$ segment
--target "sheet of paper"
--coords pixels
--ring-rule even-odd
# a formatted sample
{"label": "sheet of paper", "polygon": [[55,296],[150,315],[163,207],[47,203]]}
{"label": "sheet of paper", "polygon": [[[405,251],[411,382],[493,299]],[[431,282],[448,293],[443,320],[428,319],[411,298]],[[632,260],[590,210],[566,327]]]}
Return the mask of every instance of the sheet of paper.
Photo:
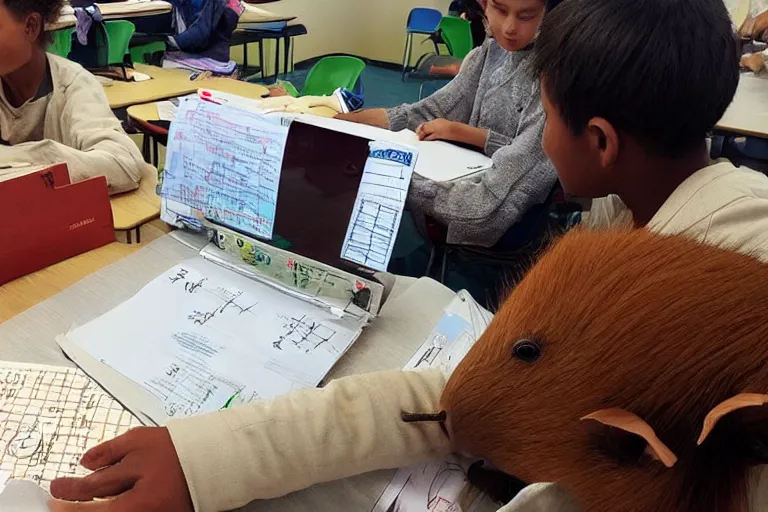
{"label": "sheet of paper", "polygon": [[50,512],[46,502],[52,498],[49,494],[32,481],[24,480],[10,480],[0,492],[0,511],[5,512]]}
{"label": "sheet of paper", "polygon": [[69,333],[68,338],[91,355],[146,389],[159,400],[167,417],[152,419],[161,424],[168,419],[215,411],[223,407],[231,397],[237,395],[237,403],[270,398],[301,387],[316,386],[360,334],[364,321],[339,318],[328,312],[197,257],[174,267],[150,283],[135,296],[103,316]]}
{"label": "sheet of paper", "polygon": [[380,141],[403,145],[415,148],[420,156],[413,172],[431,180],[446,182],[465,179],[469,177],[488,170],[493,166],[493,160],[483,153],[467,149],[442,141],[420,141],[415,133],[410,130],[405,130],[394,132],[388,130],[331,118],[326,118],[307,114],[295,115],[296,121],[368,139],[372,141]]}
{"label": "sheet of paper", "polygon": [[281,170],[289,127],[282,126],[279,116],[264,116],[227,105],[220,105],[194,98],[187,98],[180,102],[178,112],[170,128],[162,190],[160,195],[199,210],[208,218],[263,239],[272,239]]}
{"label": "sheet of paper", "polygon": [[370,150],[342,250],[342,258],[379,271],[386,271],[396,240],[413,171],[418,155],[415,150],[389,143],[370,142]]}
{"label": "sheet of paper", "polygon": [[[464,492],[467,486],[466,472],[471,461],[453,456],[443,460],[419,464],[399,470],[374,507],[373,512],[460,512],[468,510],[468,499]],[[406,371],[430,368],[440,368],[449,376],[488,326],[493,316],[475,301],[468,292],[462,290],[445,310],[442,318],[405,367]]]}
{"label": "sheet of paper", "polygon": [[173,121],[176,116],[178,109],[177,105],[170,101],[161,101],[156,104],[157,109],[158,113],[158,119],[164,121]]}
{"label": "sheet of paper", "polygon": [[79,369],[71,368],[0,362],[0,467],[0,474],[10,479],[28,479],[47,489],[51,480],[57,477],[83,475],[89,473],[78,463],[86,450],[142,424]]}

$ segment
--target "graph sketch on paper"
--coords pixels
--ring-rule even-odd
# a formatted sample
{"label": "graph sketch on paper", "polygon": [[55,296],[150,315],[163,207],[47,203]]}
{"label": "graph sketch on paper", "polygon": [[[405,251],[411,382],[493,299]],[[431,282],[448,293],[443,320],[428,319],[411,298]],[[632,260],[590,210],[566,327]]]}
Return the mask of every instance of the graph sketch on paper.
{"label": "graph sketch on paper", "polygon": [[66,476],[81,476],[90,472],[80,466],[80,459],[88,449],[142,424],[79,369],[72,368],[0,362],[0,424],[2,428],[0,438],[0,473],[11,479],[30,479],[47,490],[53,479]]}
{"label": "graph sketch on paper", "polygon": [[389,143],[377,142],[370,142],[370,150],[342,250],[342,258],[375,270],[385,271],[392,254],[417,157],[417,151]]}
{"label": "graph sketch on paper", "polygon": [[[464,512],[484,509],[484,500],[469,492],[466,473],[472,461],[452,456],[447,459],[419,464],[399,469],[395,476],[374,507],[374,512]],[[441,319],[405,367],[405,370],[440,369],[449,377],[457,366],[489,325],[493,316],[476,302],[468,292],[462,290],[446,308]]]}
{"label": "graph sketch on paper", "polygon": [[362,330],[363,321],[350,318],[341,319],[327,311],[197,257],[182,263],[164,273],[146,286],[135,296],[101,317],[72,331],[66,338],[92,356],[135,382],[159,400],[166,417],[157,419],[149,411],[141,410],[160,425],[171,419],[219,410],[233,396],[238,395],[242,401],[271,398],[298,388],[316,386],[357,338]]}
{"label": "graph sketch on paper", "polygon": [[182,100],[170,130],[161,195],[168,199],[196,209],[208,218],[261,238],[272,239],[279,183],[288,130],[275,115],[271,118],[230,106],[220,105],[194,98],[187,98]]}

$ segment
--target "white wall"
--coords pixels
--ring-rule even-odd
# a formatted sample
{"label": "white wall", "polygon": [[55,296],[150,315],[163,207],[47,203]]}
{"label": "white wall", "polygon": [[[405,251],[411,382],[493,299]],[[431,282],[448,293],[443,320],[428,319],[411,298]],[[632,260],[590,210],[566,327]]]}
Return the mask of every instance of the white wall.
{"label": "white wall", "polygon": [[[308,28],[308,35],[294,38],[296,62],[331,53],[348,53],[375,60],[397,63],[402,62],[405,40],[405,26],[408,14],[413,7],[431,7],[446,13],[451,0],[283,0],[264,5],[267,10],[280,14],[296,16]],[[266,43],[265,48],[266,71],[271,75],[274,62],[274,44]],[[430,46],[420,44],[423,38],[415,37],[414,42],[414,61],[420,54],[430,50]],[[257,45],[250,45],[249,50],[249,63],[256,63],[258,59]],[[242,47],[232,49],[232,59],[242,63]]]}

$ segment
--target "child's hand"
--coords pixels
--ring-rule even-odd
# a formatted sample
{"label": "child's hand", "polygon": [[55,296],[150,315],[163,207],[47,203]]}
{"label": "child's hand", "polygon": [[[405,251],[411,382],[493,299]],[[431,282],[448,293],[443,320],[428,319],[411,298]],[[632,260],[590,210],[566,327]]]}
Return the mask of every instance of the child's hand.
{"label": "child's hand", "polygon": [[[120,437],[89,450],[83,457],[81,462],[83,466],[95,472],[83,478],[63,478],[52,481],[51,494],[60,500],[81,501],[88,503],[73,503],[55,500],[50,502],[49,507],[52,512],[193,512],[193,507],[187,483],[169,433],[166,428],[144,428],[133,429]],[[94,498],[114,497],[109,500],[93,502]]]}
{"label": "child's hand", "polygon": [[416,133],[420,140],[432,141],[437,140],[455,140],[456,123],[445,119],[435,119],[435,120],[424,123],[417,128]]}

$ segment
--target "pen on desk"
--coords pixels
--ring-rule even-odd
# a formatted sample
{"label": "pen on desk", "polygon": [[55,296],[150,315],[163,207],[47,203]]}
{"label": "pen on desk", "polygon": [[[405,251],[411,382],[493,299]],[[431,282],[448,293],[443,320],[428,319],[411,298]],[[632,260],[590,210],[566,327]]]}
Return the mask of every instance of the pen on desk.
{"label": "pen on desk", "polygon": [[230,397],[221,409],[221,410],[228,409],[232,407],[234,401],[238,398],[239,398],[239,392],[236,393]]}

